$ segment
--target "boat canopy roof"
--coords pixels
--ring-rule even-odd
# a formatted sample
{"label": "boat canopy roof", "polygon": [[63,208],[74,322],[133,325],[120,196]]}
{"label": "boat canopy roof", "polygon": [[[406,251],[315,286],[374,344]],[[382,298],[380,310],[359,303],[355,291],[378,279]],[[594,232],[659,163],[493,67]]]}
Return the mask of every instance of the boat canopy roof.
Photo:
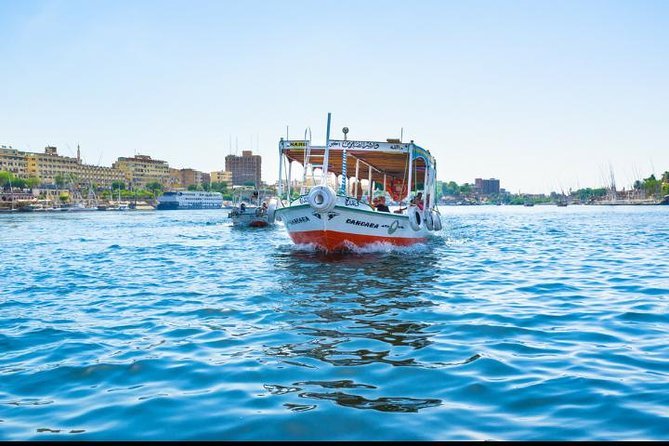
{"label": "boat canopy roof", "polygon": [[[347,156],[346,168],[348,177],[355,176],[356,164],[360,160],[360,179],[368,178],[368,166],[372,167],[372,181],[383,182],[385,174],[388,181],[406,178],[408,171],[410,153],[413,152],[414,166],[414,182],[423,183],[427,169],[434,169],[435,161],[429,151],[412,143],[396,143],[371,141],[329,140],[328,171],[341,176],[343,169],[343,153],[345,149]],[[309,148],[309,161],[315,168],[322,167],[325,150],[325,146],[309,146],[309,141],[301,140],[282,140],[280,144],[281,150],[289,160],[304,164],[306,148]]]}

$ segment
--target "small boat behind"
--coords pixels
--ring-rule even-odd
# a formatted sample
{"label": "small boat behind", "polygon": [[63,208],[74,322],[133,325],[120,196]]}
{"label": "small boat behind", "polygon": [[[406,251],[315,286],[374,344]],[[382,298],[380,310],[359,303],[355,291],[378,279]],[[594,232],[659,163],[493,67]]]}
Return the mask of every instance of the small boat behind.
{"label": "small boat behind", "polygon": [[251,187],[242,186],[233,188],[233,203],[232,208],[228,215],[234,226],[241,227],[267,227],[275,224],[275,213],[277,206],[277,200],[272,197],[272,192],[265,189],[258,189]]}

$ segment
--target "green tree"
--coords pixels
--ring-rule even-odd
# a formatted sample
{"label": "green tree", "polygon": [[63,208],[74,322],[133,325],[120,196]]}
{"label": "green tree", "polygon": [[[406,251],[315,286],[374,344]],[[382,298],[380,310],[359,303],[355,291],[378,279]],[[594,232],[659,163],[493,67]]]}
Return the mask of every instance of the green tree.
{"label": "green tree", "polygon": [[162,191],[163,187],[161,183],[157,182],[151,182],[146,185],[146,189],[152,193],[153,197],[154,198],[155,198],[157,193],[158,192]]}
{"label": "green tree", "polygon": [[124,190],[126,189],[126,185],[125,182],[121,181],[113,181],[111,185],[112,190],[116,191],[117,190]]}
{"label": "green tree", "polygon": [[5,171],[0,171],[0,187],[8,186],[13,183],[15,178],[13,174],[11,172]]}
{"label": "green tree", "polygon": [[188,192],[189,191],[197,191],[198,189],[198,185],[192,184],[187,187]]}
{"label": "green tree", "polygon": [[472,189],[472,185],[468,183],[466,183],[459,187],[459,192],[464,195],[467,195],[471,193],[473,188]]}
{"label": "green tree", "polygon": [[13,188],[15,188],[24,189],[26,186],[26,180],[23,179],[18,177],[14,177],[11,184]]}
{"label": "green tree", "polygon": [[35,177],[29,177],[26,181],[26,186],[32,189],[40,185],[41,181],[39,178]]}
{"label": "green tree", "polygon": [[661,182],[656,179],[655,174],[651,174],[648,178],[644,179],[644,183],[643,187],[647,195],[655,196],[659,191]]}
{"label": "green tree", "polygon": [[65,176],[61,174],[56,174],[54,178],[54,183],[61,189],[63,188],[66,182]]}

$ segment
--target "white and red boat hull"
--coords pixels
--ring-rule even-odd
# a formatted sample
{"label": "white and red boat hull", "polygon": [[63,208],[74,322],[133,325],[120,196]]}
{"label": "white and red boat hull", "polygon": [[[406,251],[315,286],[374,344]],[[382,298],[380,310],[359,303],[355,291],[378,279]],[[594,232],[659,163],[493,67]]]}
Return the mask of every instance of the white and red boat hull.
{"label": "white and red boat hull", "polygon": [[424,227],[417,231],[413,230],[406,215],[359,209],[338,205],[334,207],[332,211],[321,213],[316,211],[307,204],[301,204],[288,207],[277,210],[277,217],[281,218],[291,239],[297,244],[312,244],[321,249],[328,251],[346,250],[356,247],[363,247],[379,243],[384,243],[396,246],[408,246],[426,241],[428,231]]}

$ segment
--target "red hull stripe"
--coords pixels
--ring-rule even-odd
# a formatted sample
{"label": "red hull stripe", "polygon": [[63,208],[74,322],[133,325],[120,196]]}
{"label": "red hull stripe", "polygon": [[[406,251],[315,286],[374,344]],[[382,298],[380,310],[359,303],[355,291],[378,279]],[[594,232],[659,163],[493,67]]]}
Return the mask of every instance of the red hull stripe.
{"label": "red hull stripe", "polygon": [[347,248],[349,244],[361,247],[371,244],[378,243],[387,243],[399,246],[408,246],[425,241],[425,238],[414,238],[392,237],[374,236],[354,234],[329,230],[327,231],[319,230],[308,231],[289,233],[290,236],[296,244],[314,244],[326,250],[335,250]]}

